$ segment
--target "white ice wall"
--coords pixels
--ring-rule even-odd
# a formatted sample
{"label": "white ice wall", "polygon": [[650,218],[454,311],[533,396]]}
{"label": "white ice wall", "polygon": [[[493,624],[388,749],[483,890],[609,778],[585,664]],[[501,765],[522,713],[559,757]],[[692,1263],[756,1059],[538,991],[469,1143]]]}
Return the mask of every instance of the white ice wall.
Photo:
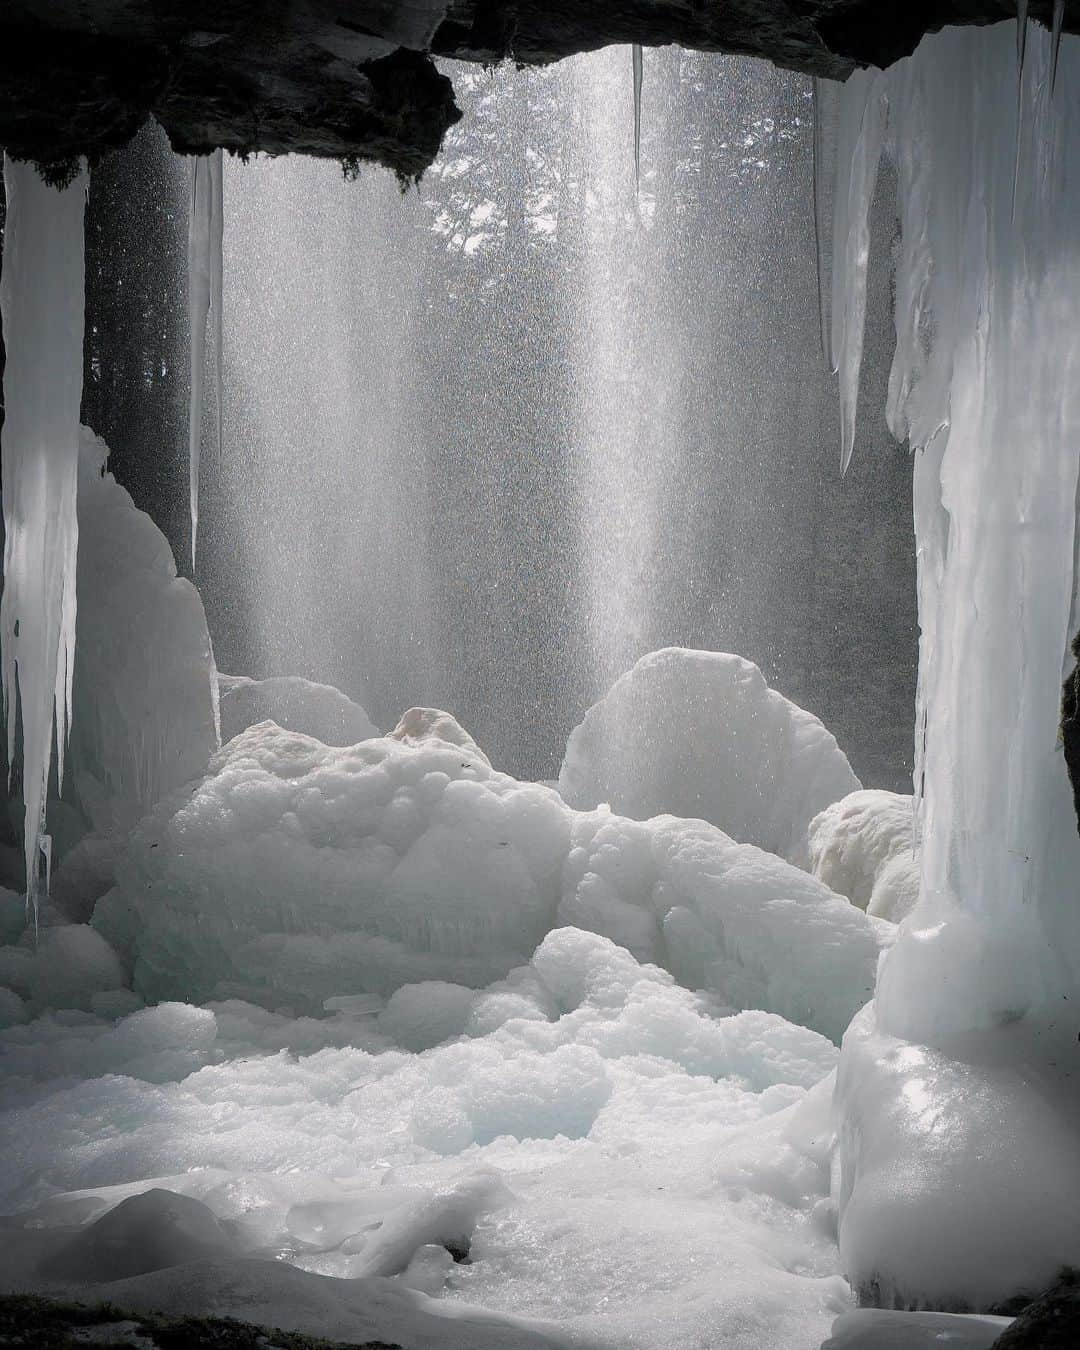
{"label": "white ice wall", "polygon": [[921,905],[885,968],[878,996],[879,1016],[891,1032],[917,1039],[970,1026],[989,1026],[1059,999],[1080,987],[1080,846],[1058,734],[1062,665],[1070,636],[1080,417],[1080,39],[1064,38],[1053,92],[1051,35],[1032,24],[1019,91],[1015,25],[990,28],[949,30],[925,39],[915,54],[884,72],[858,72],[840,92],[840,161],[834,222],[834,345],[840,364],[844,435],[852,433],[861,343],[867,219],[877,157],[883,144],[897,163],[902,237],[896,284],[897,349],[890,381],[889,422],[915,448],[915,505],[922,629],[916,786],[923,785]]}

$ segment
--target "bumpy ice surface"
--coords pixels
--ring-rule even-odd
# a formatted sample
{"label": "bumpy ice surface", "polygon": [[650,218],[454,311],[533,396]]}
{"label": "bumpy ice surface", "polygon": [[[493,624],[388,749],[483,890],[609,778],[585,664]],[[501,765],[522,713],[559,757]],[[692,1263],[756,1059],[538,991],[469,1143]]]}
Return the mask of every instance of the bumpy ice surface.
{"label": "bumpy ice surface", "polygon": [[915,908],[919,892],[919,868],[913,840],[913,797],[881,790],[862,789],[830,805],[811,821],[808,838],[809,866],[815,877],[872,915],[897,923]]}
{"label": "bumpy ice surface", "polygon": [[409,743],[388,737],[337,749],[263,722],[225,745],[202,782],[164,803],[136,832],[114,889],[99,902],[92,922],[132,966],[136,990],[149,1000],[239,997],[280,1009],[320,1013],[329,1000],[369,995],[387,998],[402,985],[435,980],[479,988],[526,961],[546,933],[561,922],[607,934],[642,958],[667,966],[688,986],[709,988],[728,1007],[770,1009],[838,1040],[852,1015],[872,994],[878,951],[890,928],[869,918],[807,874],[704,823],[666,817],[648,822],[628,821],[604,811],[574,813],[554,790],[501,775],[467,749],[431,737]]}
{"label": "bumpy ice surface", "polygon": [[585,809],[604,802],[621,814],[642,819],[665,813],[710,821],[741,842],[754,844],[802,865],[805,860],[807,827],[813,815],[861,786],[831,733],[812,715],[769,688],[757,666],[731,654],[668,648],[642,657],[590,710],[570,736],[559,780],[560,791],[571,805]]}
{"label": "bumpy ice surface", "polygon": [[[817,1346],[849,1299],[837,1263],[829,1185],[829,1105],[836,1048],[822,1036],[764,1012],[730,1014],[597,935],[565,927],[547,936],[529,963],[481,992],[461,991],[446,1025],[447,989],[416,987],[375,1014],[353,1007],[318,1020],[288,1018],[245,1004],[162,1004],[111,1022],[87,1013],[55,1013],[0,1033],[4,1072],[0,1142],[5,1157],[3,1205],[13,1240],[3,1244],[2,1279],[11,1287],[60,1287],[134,1306],[215,1309],[340,1336],[364,1333],[407,1344],[714,1346],[762,1350]],[[421,1054],[394,1047],[397,1034],[415,1045],[439,1041]]]}

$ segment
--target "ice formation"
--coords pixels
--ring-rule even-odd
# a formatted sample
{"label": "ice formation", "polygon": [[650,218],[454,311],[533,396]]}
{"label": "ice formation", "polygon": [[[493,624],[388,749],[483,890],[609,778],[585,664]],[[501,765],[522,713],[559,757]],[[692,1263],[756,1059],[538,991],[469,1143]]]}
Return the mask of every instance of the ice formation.
{"label": "ice formation", "polygon": [[809,827],[809,868],[819,880],[870,914],[897,923],[913,909],[918,899],[919,869],[913,838],[913,800],[910,796],[874,789],[863,789],[835,802],[814,818]]}
{"label": "ice formation", "polygon": [[467,751],[470,757],[489,764],[487,757],[469,734],[450,713],[438,709],[415,707],[405,711],[389,737],[411,745],[418,745],[428,740],[435,740],[458,746]]}
{"label": "ice formation", "polygon": [[219,673],[217,677],[220,703],[221,741],[228,741],[257,722],[271,720],[284,729],[301,733],[333,746],[346,746],[377,736],[379,732],[362,708],[334,687],[296,677],[275,677],[259,680]]}
{"label": "ice formation", "polygon": [[135,832],[115,890],[100,900],[93,923],[132,962],[137,990],[148,999],[240,997],[280,1007],[319,1012],[326,1001],[370,993],[387,999],[399,986],[427,980],[479,987],[522,963],[547,932],[561,922],[607,934],[643,959],[665,964],[689,984],[709,988],[727,1006],[767,1008],[838,1039],[852,1014],[871,996],[878,952],[889,931],[805,873],[706,824],[665,817],[646,822],[571,810],[554,790],[501,775],[467,749],[432,737],[410,743],[385,737],[338,749],[262,722],[225,745],[200,784],[164,802]]}
{"label": "ice formation", "polygon": [[[865,165],[836,209],[837,292],[833,319],[845,332],[859,328],[865,269],[840,265],[845,257],[861,257],[874,161],[884,138],[898,166],[902,242],[897,267],[897,343],[887,412],[894,433],[914,446],[921,627],[919,724],[926,729],[915,778],[923,785],[921,921],[899,945],[885,975],[879,1009],[889,1028],[919,1036],[952,1025],[991,1025],[1002,1011],[1045,1006],[1080,986],[1080,911],[1073,901],[1080,851],[1057,732],[1061,670],[1071,634],[1080,406],[1072,373],[1078,340],[1075,148],[1080,130],[1080,100],[1073,77],[1080,66],[1080,42],[1062,39],[1057,96],[1050,98],[1051,33],[1032,26],[1021,81],[1020,120],[999,93],[1017,80],[1015,45],[1009,27],[943,31],[886,72],[857,72],[842,89],[840,122],[855,163]],[[928,948],[939,948],[955,974],[947,991],[927,985]],[[857,384],[857,341],[850,337],[841,364],[842,385]],[[982,932],[982,961],[972,964],[971,926]],[[1012,196],[1013,159],[1020,165],[1014,214]],[[887,104],[887,136],[879,123]]]}
{"label": "ice formation", "polygon": [[222,327],[223,170],[222,152],[219,148],[210,154],[193,158],[191,206],[188,236],[188,301],[190,328],[189,484],[192,567],[194,571],[198,520],[200,455],[205,408],[205,388],[208,324],[210,329],[210,355],[216,423],[216,447],[220,455],[222,426],[222,389],[221,385]]}
{"label": "ice formation", "polygon": [[942,1038],[936,1047],[917,1046],[883,1031],[872,1004],[860,1013],[845,1036],[837,1092],[841,1123],[840,1242],[845,1271],[857,1292],[870,1303],[950,1309],[987,1309],[1017,1294],[1036,1295],[1052,1283],[1062,1267],[1080,1265],[1080,1162],[1076,1148],[1076,1122],[1080,1115],[1080,1091],[1064,1066],[1076,1058],[1076,1021],[1067,1012],[1039,1022],[1018,1021],[1006,1028]]}
{"label": "ice formation", "polygon": [[822,1345],[821,1350],[937,1350],[943,1343],[950,1350],[989,1350],[1010,1324],[1011,1319],[998,1316],[966,1315],[935,1312],[906,1312],[878,1309],[863,1309],[842,1314],[834,1324],[830,1338]]}
{"label": "ice formation", "polygon": [[[840,92],[841,166],[835,216],[834,318],[849,450],[864,295],[866,226],[876,160],[883,144],[896,162],[901,226],[896,282],[897,345],[887,402],[890,427],[913,445],[921,637],[916,782],[921,791],[920,897],[882,966],[875,1002],[845,1036],[837,1094],[839,1238],[846,1269],[856,1287],[875,1299],[906,1306],[982,1308],[1045,1287],[1061,1266],[1080,1260],[1076,1223],[1080,1184],[1076,1160],[1075,1008],[1080,997],[1080,847],[1058,733],[1061,669],[1075,625],[1079,404],[1075,373],[1080,335],[1080,260],[1077,253],[1080,42],[1023,23],[1018,26],[942,31],[885,72],[856,72]],[[1001,93],[1019,86],[1019,106]]]}
{"label": "ice formation", "polygon": [[6,347],[2,449],[4,544],[4,582],[0,613],[3,697],[7,729],[7,764],[15,763],[16,729],[21,724],[24,865],[28,900],[37,905],[42,854],[47,874],[50,844],[45,828],[45,806],[55,737],[57,776],[62,783],[66,740],[71,716],[76,617],[77,499],[79,424],[83,358],[84,210],[88,179],[84,169],[63,191],[46,186],[32,165],[4,158],[4,179],[7,207],[0,303]]}
{"label": "ice formation", "polygon": [[571,805],[583,809],[605,802],[619,813],[640,819],[664,813],[710,821],[741,842],[751,843],[800,864],[806,859],[806,833],[810,820],[823,808],[861,786],[830,732],[813,716],[768,687],[759,669],[749,661],[728,654],[669,648],[642,657],[589,711],[570,736],[559,779],[560,792]]}
{"label": "ice formation", "polygon": [[[727,1350],[781,1350],[818,1344],[850,1299],[839,1276],[829,1197],[829,1103],[836,1048],[822,1036],[761,1011],[727,1015],[710,996],[691,992],[600,936],[565,927],[548,935],[528,963],[487,989],[472,992],[465,1028],[420,1055],[395,1049],[382,1026],[363,1016],[293,1019],[244,1004],[161,1004],[111,1023],[83,1013],[55,1014],[0,1033],[4,1078],[0,1140],[5,1159],[3,1208],[21,1212],[7,1221],[0,1270],[7,1285],[41,1287],[43,1268],[80,1298],[250,1316],[267,1323],[354,1339],[358,1333],[403,1345],[606,1345],[654,1350],[706,1343]],[[213,1258],[175,1265],[206,1245],[219,1249]],[[445,1259],[446,1246],[470,1258],[465,1265]],[[131,1273],[143,1254],[158,1270]]]}
{"label": "ice formation", "polygon": [[202,774],[216,747],[212,690],[213,667],[209,635],[201,598],[192,583],[179,577],[167,540],[148,515],[139,510],[107,469],[108,449],[102,440],[83,427],[80,440],[78,513],[80,542],[77,578],[80,630],[75,657],[73,701],[74,715],[69,761],[73,794],[87,827],[102,835],[123,835],[165,795]]}

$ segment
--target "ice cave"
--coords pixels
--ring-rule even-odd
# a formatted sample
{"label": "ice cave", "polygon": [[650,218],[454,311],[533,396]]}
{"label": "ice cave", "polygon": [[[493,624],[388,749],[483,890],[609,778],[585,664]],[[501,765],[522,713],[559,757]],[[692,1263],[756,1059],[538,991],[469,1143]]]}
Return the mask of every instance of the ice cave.
{"label": "ice cave", "polygon": [[1075,0],[740,0],[318,0],[291,5],[195,0],[8,0],[0,7],[2,588],[0,627],[6,805],[0,816],[0,1350],[204,1350],[1074,1350],[1080,1337],[1080,10]]}

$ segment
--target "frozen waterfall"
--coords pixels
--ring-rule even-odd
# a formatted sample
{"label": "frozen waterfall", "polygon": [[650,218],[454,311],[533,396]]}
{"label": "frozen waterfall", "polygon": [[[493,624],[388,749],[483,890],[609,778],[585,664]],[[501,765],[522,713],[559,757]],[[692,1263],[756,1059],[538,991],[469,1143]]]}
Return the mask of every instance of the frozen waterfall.
{"label": "frozen waterfall", "polygon": [[192,159],[192,188],[188,240],[188,268],[191,383],[189,413],[189,477],[191,558],[194,571],[199,513],[200,452],[204,417],[208,326],[210,330],[210,356],[216,426],[216,448],[220,456],[222,433],[222,268],[223,246],[223,152],[219,149],[208,155]]}
{"label": "frozen waterfall", "polygon": [[[844,456],[851,452],[866,278],[869,206],[882,147],[897,163],[902,241],[896,277],[896,352],[890,380],[888,418],[894,434],[914,447],[921,642],[916,785],[922,787],[922,883],[919,910],[886,966],[879,992],[879,1016],[892,1033],[920,1040],[949,1029],[993,1025],[1072,994],[1080,981],[1080,909],[1076,902],[1080,849],[1058,733],[1061,669],[1073,628],[1080,403],[1076,372],[1080,351],[1080,42],[1033,25],[1018,45],[1011,25],[945,30],[887,72],[856,72],[840,92],[834,244],[833,341],[840,367]],[[1019,80],[1019,105],[1000,94]]]}
{"label": "frozen waterfall", "polygon": [[3,467],[4,585],[0,616],[8,764],[13,766],[17,727],[22,726],[22,792],[24,803],[24,849],[27,897],[36,907],[43,854],[47,889],[49,839],[45,831],[45,804],[55,735],[58,780],[63,780],[63,756],[71,710],[76,621],[77,493],[83,349],[84,215],[88,178],[84,170],[62,191],[46,186],[32,165],[5,158],[4,175],[7,209],[0,302],[7,354],[4,381]]}

